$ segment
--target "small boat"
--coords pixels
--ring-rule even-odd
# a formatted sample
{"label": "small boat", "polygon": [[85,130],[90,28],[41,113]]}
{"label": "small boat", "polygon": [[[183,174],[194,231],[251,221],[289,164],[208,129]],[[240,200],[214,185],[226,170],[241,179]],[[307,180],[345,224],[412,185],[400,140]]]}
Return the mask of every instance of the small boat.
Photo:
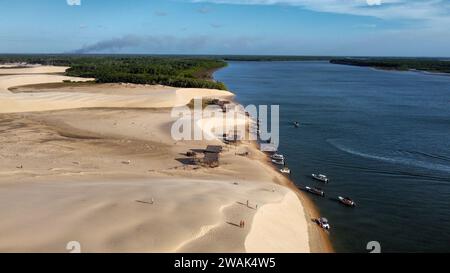
{"label": "small boat", "polygon": [[329,182],[329,178],[325,175],[321,174],[312,174],[312,176],[313,178],[322,182],[327,183]]}
{"label": "small boat", "polygon": [[280,172],[286,174],[290,174],[291,172],[292,171],[288,168],[286,167],[282,167],[284,168],[280,169]]}
{"label": "small boat", "polygon": [[305,190],[313,194],[318,195],[324,197],[325,195],[324,191],[322,189],[318,188],[316,188],[307,186],[306,185]]}
{"label": "small boat", "polygon": [[284,160],[284,155],[276,153],[274,154],[270,157],[274,160]]}
{"label": "small boat", "polygon": [[338,198],[341,203],[347,206],[351,207],[355,207],[356,205],[356,204],[353,200],[348,197],[343,197],[339,196]]}
{"label": "small boat", "polygon": [[316,223],[322,228],[329,231],[330,227],[329,223],[327,219],[323,217],[316,219]]}
{"label": "small boat", "polygon": [[296,121],[292,123],[294,124],[293,125],[297,128],[300,126],[300,123]]}
{"label": "small boat", "polygon": [[285,165],[285,163],[284,159],[272,159],[272,161],[274,164],[281,165]]}

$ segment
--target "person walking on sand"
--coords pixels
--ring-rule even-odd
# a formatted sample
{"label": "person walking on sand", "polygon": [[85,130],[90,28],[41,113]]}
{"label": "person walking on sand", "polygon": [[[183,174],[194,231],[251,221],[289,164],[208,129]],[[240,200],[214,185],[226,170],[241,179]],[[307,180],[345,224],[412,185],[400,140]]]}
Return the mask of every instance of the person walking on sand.
{"label": "person walking on sand", "polygon": [[246,205],[248,208],[249,206],[249,200],[247,200]]}
{"label": "person walking on sand", "polygon": [[245,228],[245,221],[243,219],[242,224],[242,228]]}
{"label": "person walking on sand", "polygon": [[243,225],[243,221],[241,219],[239,226],[241,229]]}

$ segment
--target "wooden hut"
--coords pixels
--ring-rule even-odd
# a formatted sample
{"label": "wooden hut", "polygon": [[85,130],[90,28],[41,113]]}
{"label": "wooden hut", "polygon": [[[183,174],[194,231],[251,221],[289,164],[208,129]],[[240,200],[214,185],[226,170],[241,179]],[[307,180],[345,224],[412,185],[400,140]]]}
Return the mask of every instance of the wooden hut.
{"label": "wooden hut", "polygon": [[223,147],[219,145],[208,145],[204,151],[204,157],[202,161],[202,164],[209,167],[214,168],[219,166],[219,155],[222,151]]}
{"label": "wooden hut", "polygon": [[218,167],[219,165],[219,154],[217,153],[205,153],[205,155],[203,159],[203,164],[212,168]]}
{"label": "wooden hut", "polygon": [[222,152],[223,147],[219,145],[208,145],[206,149],[204,151],[205,155],[207,153],[214,153],[218,154]]}

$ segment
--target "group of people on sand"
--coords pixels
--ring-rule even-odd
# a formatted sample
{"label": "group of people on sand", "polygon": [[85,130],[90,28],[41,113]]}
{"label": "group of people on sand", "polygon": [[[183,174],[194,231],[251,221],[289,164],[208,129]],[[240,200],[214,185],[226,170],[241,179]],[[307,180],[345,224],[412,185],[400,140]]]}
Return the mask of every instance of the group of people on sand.
{"label": "group of people on sand", "polygon": [[241,220],[239,226],[241,227],[239,228],[244,228],[245,226],[245,221],[243,220]]}

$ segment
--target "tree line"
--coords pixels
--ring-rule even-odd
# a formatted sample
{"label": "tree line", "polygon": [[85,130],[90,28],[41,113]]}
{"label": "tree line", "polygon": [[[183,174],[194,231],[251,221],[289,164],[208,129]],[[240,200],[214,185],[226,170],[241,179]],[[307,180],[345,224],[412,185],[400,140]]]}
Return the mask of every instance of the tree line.
{"label": "tree line", "polygon": [[22,63],[47,65],[62,66],[67,66],[71,67],[64,73],[68,76],[95,78],[98,83],[115,83],[158,84],[176,87],[197,88],[206,88],[226,90],[226,86],[222,83],[211,80],[211,73],[220,68],[226,66],[226,62],[219,59],[205,58],[170,56],[149,56],[107,55],[79,55],[4,55],[0,57],[0,63]]}
{"label": "tree line", "polygon": [[446,73],[450,73],[450,60],[441,59],[433,58],[343,58],[341,59],[334,59],[330,60],[331,63],[338,64],[358,66],[371,67],[390,70],[417,70],[433,72]]}

